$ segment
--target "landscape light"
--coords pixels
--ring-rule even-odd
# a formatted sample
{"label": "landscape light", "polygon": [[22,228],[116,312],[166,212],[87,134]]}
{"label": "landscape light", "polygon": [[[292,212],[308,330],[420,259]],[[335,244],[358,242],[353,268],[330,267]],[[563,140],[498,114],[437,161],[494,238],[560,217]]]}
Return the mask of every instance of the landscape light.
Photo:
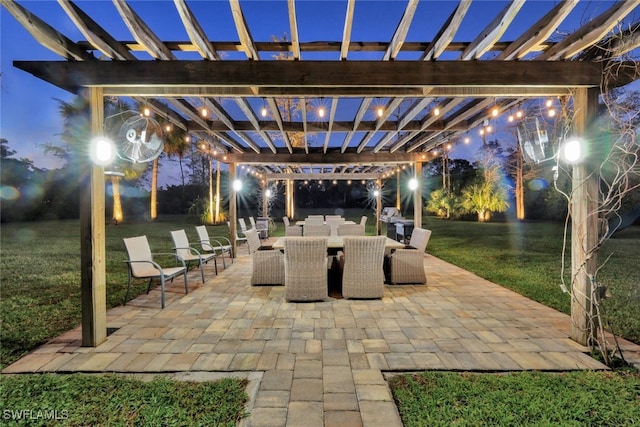
{"label": "landscape light", "polygon": [[271,189],[267,189],[266,192],[266,197],[268,198],[272,197],[272,193]]}
{"label": "landscape light", "polygon": [[239,179],[235,179],[233,182],[233,190],[237,192],[241,191],[243,186],[243,184],[241,180]]}

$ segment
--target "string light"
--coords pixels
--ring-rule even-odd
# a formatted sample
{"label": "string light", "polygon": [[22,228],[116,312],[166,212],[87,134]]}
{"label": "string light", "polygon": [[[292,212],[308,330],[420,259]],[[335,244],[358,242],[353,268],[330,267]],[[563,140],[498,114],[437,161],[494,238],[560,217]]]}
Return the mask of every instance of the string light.
{"label": "string light", "polygon": [[439,107],[435,107],[433,111],[434,116],[438,116],[440,115],[440,111]]}
{"label": "string light", "polygon": [[376,113],[379,118],[383,116],[384,112],[384,108],[382,106],[378,106],[376,109]]}
{"label": "string light", "polygon": [[208,112],[206,108],[204,106],[201,110],[201,114],[203,117],[207,117],[208,116]]}
{"label": "string light", "polygon": [[552,99],[548,99],[546,102],[546,106],[547,108],[552,107],[553,103],[553,100]]}
{"label": "string light", "polygon": [[266,117],[268,113],[265,102],[264,98],[263,101],[263,105],[261,109],[261,115],[262,117]]}
{"label": "string light", "polygon": [[550,117],[554,117],[556,116],[556,112],[555,109],[550,109],[548,112],[548,116]]}
{"label": "string light", "polygon": [[519,109],[516,113],[516,117],[518,118],[522,118],[523,116],[523,112],[520,110]]}
{"label": "string light", "polygon": [[143,114],[145,117],[149,117],[151,115],[151,111],[150,111],[149,107],[147,107],[145,106],[143,110]]}
{"label": "string light", "polygon": [[498,117],[499,113],[499,110],[497,106],[493,108],[491,112],[492,117]]}
{"label": "string light", "polygon": [[325,110],[323,106],[320,106],[317,111],[320,118],[324,118],[325,114]]}

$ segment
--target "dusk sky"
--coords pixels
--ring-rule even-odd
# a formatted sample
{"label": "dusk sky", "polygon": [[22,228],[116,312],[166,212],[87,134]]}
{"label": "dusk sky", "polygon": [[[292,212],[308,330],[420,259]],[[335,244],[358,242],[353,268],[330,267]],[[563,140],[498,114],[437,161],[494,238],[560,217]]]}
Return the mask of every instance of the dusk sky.
{"label": "dusk sky", "polygon": [[[13,67],[13,60],[62,60],[59,56],[39,44],[4,8],[0,7],[1,96],[0,101],[0,137],[8,140],[10,147],[17,152],[17,156],[31,158],[39,168],[53,168],[61,166],[54,158],[45,156],[41,145],[46,142],[58,142],[61,125],[56,98],[70,100],[72,95]],[[297,1],[296,6],[301,41],[341,41],[346,7],[346,1]],[[356,41],[389,41],[404,11],[407,1],[357,1],[351,40]],[[289,26],[286,1],[241,1],[252,37],[257,41],[266,41],[289,33]],[[129,1],[130,5],[151,27],[162,40],[189,40],[172,1]],[[189,1],[190,6],[212,40],[239,40],[227,1]],[[433,38],[439,28],[419,24],[423,22],[444,22],[457,3],[424,1],[419,5],[406,41],[427,41]],[[118,13],[111,1],[78,1],[77,4],[118,40],[134,40]],[[22,5],[74,41],[85,40],[83,36],[57,3],[52,1],[18,1]],[[507,2],[475,1],[455,41],[472,41]],[[614,3],[609,1],[592,1],[578,6],[559,28],[567,32],[575,30],[591,18],[601,13]],[[528,1],[524,6],[501,40],[513,40],[547,11],[535,6],[541,1]],[[350,54],[348,59],[379,59],[381,52],[364,54]],[[303,59],[339,59],[317,57],[310,53],[303,55]],[[229,56],[223,59],[246,59],[240,52],[238,58]],[[141,59],[150,59],[142,54],[135,54]]]}

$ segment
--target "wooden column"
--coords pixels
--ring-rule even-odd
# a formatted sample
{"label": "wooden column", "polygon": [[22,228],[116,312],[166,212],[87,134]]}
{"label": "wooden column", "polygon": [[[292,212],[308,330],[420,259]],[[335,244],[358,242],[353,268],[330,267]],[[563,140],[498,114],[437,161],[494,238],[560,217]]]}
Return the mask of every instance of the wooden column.
{"label": "wooden column", "polygon": [[[81,244],[80,248],[81,278],[82,346],[96,347],[106,340],[106,272],[105,261],[106,257],[105,234],[105,183],[103,167],[94,166],[88,155],[84,160],[86,167],[82,172],[80,191],[80,230]],[[103,92],[101,88],[91,88],[89,93],[90,99],[91,129],[91,137],[96,137],[103,134],[104,109],[103,102]],[[85,142],[90,145],[90,140]]]}
{"label": "wooden column", "polygon": [[236,239],[237,233],[237,201],[236,192],[234,188],[234,182],[237,178],[236,173],[236,163],[228,163],[229,171],[229,217],[230,239],[232,246],[234,257],[237,256],[237,243]]}
{"label": "wooden column", "polygon": [[265,180],[265,181],[261,183],[262,187],[262,193],[263,197],[262,204],[263,204],[262,215],[264,217],[269,217],[268,202],[267,191],[268,185],[268,181]]}
{"label": "wooden column", "polygon": [[220,181],[221,175],[220,166],[220,162],[218,159],[216,165],[216,193],[215,212],[214,223],[218,223],[220,220],[220,206],[221,202]]}
{"label": "wooden column", "polygon": [[414,177],[418,184],[418,188],[414,192],[414,227],[418,228],[422,228],[422,184],[421,180],[422,174],[422,163],[416,162],[414,166]]}
{"label": "wooden column", "polygon": [[396,210],[397,208],[400,213],[402,208],[401,203],[401,183],[400,185],[401,178],[400,180],[401,176],[400,168],[398,168],[396,174]]}
{"label": "wooden column", "polygon": [[589,125],[594,122],[598,104],[599,89],[579,88],[574,96],[574,130],[576,136],[582,138],[587,155],[585,160],[573,166],[572,177],[572,194],[570,210],[571,220],[571,237],[572,282],[571,317],[572,321],[571,338],[583,345],[589,345],[589,338],[593,334],[595,326],[592,320],[593,306],[591,296],[591,278],[595,276],[597,265],[597,257],[593,254],[589,254],[596,246],[598,242],[598,200],[599,196],[597,167],[593,159],[588,156],[590,146],[594,143],[594,129],[589,129]]}
{"label": "wooden column", "polygon": [[376,181],[376,185],[378,190],[378,194],[376,197],[376,235],[380,235],[381,233],[381,223],[380,219],[382,208],[382,181],[379,177]]}

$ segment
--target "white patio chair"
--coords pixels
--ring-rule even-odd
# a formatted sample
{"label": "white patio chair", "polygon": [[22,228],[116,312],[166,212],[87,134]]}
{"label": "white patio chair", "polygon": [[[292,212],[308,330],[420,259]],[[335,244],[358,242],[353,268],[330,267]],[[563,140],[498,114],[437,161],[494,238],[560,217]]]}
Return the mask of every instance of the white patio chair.
{"label": "white patio chair", "polygon": [[[240,244],[242,242],[247,242],[247,240],[246,236],[244,237],[240,237],[238,234],[237,230],[236,228],[235,237],[236,244]],[[230,221],[227,221],[227,225],[231,233],[231,228]],[[247,246],[247,247],[249,251],[248,244]],[[236,255],[235,253],[234,256]],[[249,253],[250,255],[250,252]]]}
{"label": "white patio chair", "polygon": [[[129,298],[131,283],[133,278],[144,279],[149,278],[147,293],[149,293],[153,279],[156,278],[160,279],[161,285],[161,307],[165,308],[165,284],[167,280],[171,280],[178,275],[183,274],[185,286],[185,293],[188,293],[187,268],[183,260],[173,253],[158,253],[152,254],[147,238],[144,234],[143,236],[124,238],[123,241],[128,257],[126,261],[128,269],[128,284],[124,302],[125,306]],[[183,265],[176,267],[162,267],[154,260],[154,256],[172,256]]]}
{"label": "white patio chair", "polygon": [[384,280],[385,280],[383,268],[386,236],[366,236],[364,237],[344,237],[344,245],[343,254],[341,258],[342,272],[342,294],[344,298],[382,298],[384,295]]}
{"label": "white patio chair", "polygon": [[223,236],[216,236],[210,237],[205,225],[201,225],[195,227],[200,245],[203,252],[212,252],[220,256],[223,262],[223,267],[226,268],[225,258],[224,255],[227,254],[232,264],[233,262],[232,246],[229,239]]}
{"label": "white patio chair", "polygon": [[390,281],[392,284],[407,283],[411,283],[422,284],[426,283],[426,276],[424,266],[424,255],[432,231],[420,228],[414,228],[410,239],[409,246],[394,251],[389,255],[390,261]]}
{"label": "white patio chair", "polygon": [[366,224],[368,217],[366,216],[362,216],[360,221],[360,225],[365,226],[366,226]]}
{"label": "white patio chair", "polygon": [[218,272],[217,269],[216,253],[201,254],[197,249],[190,246],[185,230],[181,229],[182,230],[175,230],[170,232],[174,245],[174,250],[176,255],[186,262],[187,270],[190,263],[195,262],[200,270],[202,282],[205,283],[204,268],[204,264],[206,264],[213,259],[214,263],[216,276]]}
{"label": "white patio chair", "polygon": [[324,220],[323,216],[319,215],[313,216],[309,215],[305,220],[305,227],[308,225],[322,225],[324,224]]}
{"label": "white patio chair", "polygon": [[251,285],[283,285],[285,281],[284,256],[280,250],[268,249],[262,247],[257,230],[251,229],[247,231],[247,235],[249,250],[252,256],[252,266]]}
{"label": "white patio chair", "polygon": [[330,231],[330,235],[335,236],[339,235],[338,234],[338,229],[339,225],[344,224],[345,220],[345,219],[339,216],[329,216],[329,214],[326,218],[326,225],[330,226],[331,233]]}
{"label": "white patio chair", "polygon": [[285,300],[290,301],[316,301],[328,298],[328,276],[327,239],[320,237],[315,238],[295,237],[288,237],[284,239],[285,277]]}

